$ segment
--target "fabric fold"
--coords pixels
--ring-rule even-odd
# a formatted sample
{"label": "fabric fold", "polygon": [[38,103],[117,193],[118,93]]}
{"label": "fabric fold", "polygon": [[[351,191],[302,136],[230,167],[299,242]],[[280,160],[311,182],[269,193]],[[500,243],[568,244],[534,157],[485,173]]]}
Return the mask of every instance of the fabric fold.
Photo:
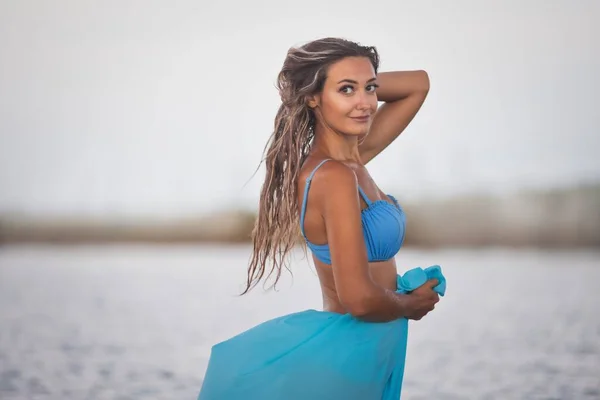
{"label": "fabric fold", "polygon": [[433,279],[438,279],[438,284],[433,289],[441,296],[445,296],[446,286],[446,280],[439,265],[434,265],[424,269],[420,267],[413,268],[402,275],[403,276],[398,275],[397,280],[398,291],[404,293],[408,293],[423,285],[427,281]]}

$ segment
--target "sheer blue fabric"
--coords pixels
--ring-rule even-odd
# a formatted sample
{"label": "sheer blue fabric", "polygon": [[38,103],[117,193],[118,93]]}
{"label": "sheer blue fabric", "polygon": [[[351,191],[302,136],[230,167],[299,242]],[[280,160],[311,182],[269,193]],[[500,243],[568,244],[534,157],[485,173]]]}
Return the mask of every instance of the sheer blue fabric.
{"label": "sheer blue fabric", "polygon": [[[407,346],[408,320],[404,318],[384,323],[363,322],[350,315],[314,310],[306,310],[267,321],[212,347],[207,371],[197,400],[331,400],[336,399],[353,400],[399,400],[401,392]],[[440,282],[434,289],[443,297],[446,290],[446,280],[438,265],[424,269],[416,267],[397,278],[398,292],[405,293],[412,291],[433,277]]]}

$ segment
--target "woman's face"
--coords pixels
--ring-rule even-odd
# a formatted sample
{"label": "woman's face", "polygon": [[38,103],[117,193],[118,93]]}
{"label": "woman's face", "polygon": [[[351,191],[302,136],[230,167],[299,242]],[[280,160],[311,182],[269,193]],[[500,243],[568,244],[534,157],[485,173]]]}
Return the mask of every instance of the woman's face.
{"label": "woman's face", "polygon": [[341,134],[359,136],[367,134],[373,117],[377,109],[376,82],[376,75],[373,67],[369,59],[365,57],[347,57],[333,64],[329,68],[322,92],[309,101],[309,105],[314,109],[318,121],[322,124]]}

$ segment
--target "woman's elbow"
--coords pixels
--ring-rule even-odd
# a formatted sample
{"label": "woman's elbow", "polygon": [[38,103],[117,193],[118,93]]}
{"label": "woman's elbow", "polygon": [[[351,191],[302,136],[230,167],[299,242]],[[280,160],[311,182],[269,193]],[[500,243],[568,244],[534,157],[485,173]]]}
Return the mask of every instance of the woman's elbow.
{"label": "woman's elbow", "polygon": [[361,319],[367,317],[373,313],[374,305],[373,296],[365,295],[360,296],[354,296],[353,298],[342,301],[342,304],[348,313],[354,317]]}
{"label": "woman's elbow", "polygon": [[422,92],[426,94],[429,92],[430,86],[430,78],[428,73],[424,70],[419,70],[420,75],[421,85],[420,84],[421,90]]}

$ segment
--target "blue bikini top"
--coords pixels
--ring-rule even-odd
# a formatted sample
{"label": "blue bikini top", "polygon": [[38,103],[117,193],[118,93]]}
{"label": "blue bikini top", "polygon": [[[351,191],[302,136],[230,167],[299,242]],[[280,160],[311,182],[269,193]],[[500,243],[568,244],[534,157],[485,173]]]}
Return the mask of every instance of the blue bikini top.
{"label": "blue bikini top", "polygon": [[[394,257],[399,251],[405,238],[406,216],[395,197],[388,195],[393,201],[394,205],[384,200],[370,201],[359,184],[358,191],[368,207],[361,211],[362,228],[369,262],[385,261]],[[328,159],[321,161],[306,180],[300,219],[300,223],[302,234],[308,246],[316,257],[325,264],[331,265],[331,257],[329,244],[315,244],[308,241],[304,229],[304,222],[309,188],[314,174]]]}

